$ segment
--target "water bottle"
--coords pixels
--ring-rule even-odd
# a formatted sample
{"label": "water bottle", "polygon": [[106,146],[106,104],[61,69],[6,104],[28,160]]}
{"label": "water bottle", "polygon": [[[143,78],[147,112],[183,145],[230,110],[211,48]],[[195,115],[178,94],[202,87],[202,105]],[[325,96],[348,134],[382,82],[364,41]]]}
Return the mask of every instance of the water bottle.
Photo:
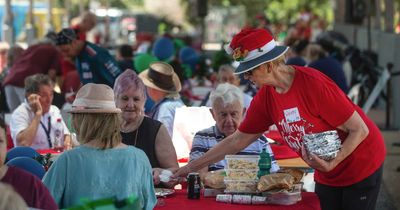
{"label": "water bottle", "polygon": [[259,156],[260,156],[260,159],[258,164],[259,168],[258,177],[264,176],[265,175],[270,174],[271,164],[271,158],[269,154],[264,147],[263,149]]}
{"label": "water bottle", "polygon": [[54,135],[53,149],[58,152],[62,152],[64,148],[63,136],[64,132],[64,127],[61,118],[58,118],[54,127],[55,128]]}

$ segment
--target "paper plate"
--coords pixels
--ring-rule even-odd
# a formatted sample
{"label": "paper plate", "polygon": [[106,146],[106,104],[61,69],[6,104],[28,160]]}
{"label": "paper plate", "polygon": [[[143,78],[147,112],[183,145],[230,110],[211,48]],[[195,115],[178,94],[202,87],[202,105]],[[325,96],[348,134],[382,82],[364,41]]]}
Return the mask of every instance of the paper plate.
{"label": "paper plate", "polygon": [[158,197],[162,197],[170,195],[176,192],[172,189],[162,188],[155,188],[155,195]]}

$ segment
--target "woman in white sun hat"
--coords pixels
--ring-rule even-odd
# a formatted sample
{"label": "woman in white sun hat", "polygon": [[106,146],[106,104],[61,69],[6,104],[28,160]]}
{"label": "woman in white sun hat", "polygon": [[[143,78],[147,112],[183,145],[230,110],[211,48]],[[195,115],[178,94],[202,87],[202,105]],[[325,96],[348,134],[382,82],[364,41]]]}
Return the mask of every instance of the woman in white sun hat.
{"label": "woman in white sun hat", "polygon": [[156,199],[153,186],[152,169],[148,159],[143,151],[132,146],[128,146],[122,143],[120,132],[120,116],[121,110],[115,106],[113,90],[108,85],[88,83],[79,90],[73,103],[70,112],[72,115],[72,123],[81,145],[69,151],[63,153],[54,163],[43,179],[44,184],[47,186],[60,208],[66,208],[77,205],[81,205],[82,199],[86,199],[93,200],[112,197],[123,199],[133,195],[138,197],[142,209],[148,210],[153,209],[156,203]]}
{"label": "woman in white sun hat", "polygon": [[[374,209],[382,178],[382,169],[386,151],[382,137],[378,128],[357,105],[353,104],[334,82],[317,70],[307,67],[285,65],[284,55],[288,47],[277,45],[270,33],[263,29],[243,29],[239,34],[235,35],[229,46],[228,52],[233,54],[234,59],[240,62],[235,74],[244,74],[244,77],[254,83],[260,89],[253,99],[244,119],[237,131],[225,139],[203,156],[177,171],[174,176],[183,175],[193,170],[198,170],[212,163],[223,159],[226,154],[234,154],[241,150],[261,136],[271,125],[275,124],[288,146],[300,155],[307,164],[315,169],[316,192],[320,199],[322,209]],[[331,130],[337,130],[341,143],[341,149],[333,160],[326,161],[313,154],[308,155],[305,151],[302,138],[305,134],[318,133]]]}

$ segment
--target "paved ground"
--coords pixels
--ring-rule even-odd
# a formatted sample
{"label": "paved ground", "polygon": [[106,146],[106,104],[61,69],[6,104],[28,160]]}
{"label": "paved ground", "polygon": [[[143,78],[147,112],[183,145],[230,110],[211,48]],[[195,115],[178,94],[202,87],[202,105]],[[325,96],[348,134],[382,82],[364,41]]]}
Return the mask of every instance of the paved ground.
{"label": "paved ground", "polygon": [[[383,182],[377,204],[376,210],[400,210],[400,172],[396,170],[400,167],[400,146],[394,146],[393,143],[400,144],[400,130],[389,130],[381,129],[382,133],[384,137],[387,150],[387,155],[386,160],[384,165]],[[384,110],[377,109],[373,109],[367,114],[380,128],[384,128],[385,122],[385,114]]]}

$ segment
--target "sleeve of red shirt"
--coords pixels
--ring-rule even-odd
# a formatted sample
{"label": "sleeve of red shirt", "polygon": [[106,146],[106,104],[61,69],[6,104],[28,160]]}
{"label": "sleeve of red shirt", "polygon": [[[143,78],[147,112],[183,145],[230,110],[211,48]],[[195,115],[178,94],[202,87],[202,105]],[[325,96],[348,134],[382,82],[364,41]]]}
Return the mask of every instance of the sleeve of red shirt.
{"label": "sleeve of red shirt", "polygon": [[243,120],[238,129],[242,132],[247,133],[255,134],[256,133],[262,133],[267,130],[268,130],[269,126],[273,124],[273,122],[269,114],[267,109],[266,109],[268,105],[267,103],[266,90],[267,86],[264,86],[264,87],[260,89],[256,95],[252,100],[251,104],[246,113],[245,119]]}
{"label": "sleeve of red shirt", "polygon": [[323,78],[322,81],[318,82],[317,86],[319,86],[314,90],[318,90],[319,96],[320,97],[316,97],[317,101],[314,101],[315,107],[318,112],[319,116],[323,119],[329,124],[334,127],[338,127],[347,121],[355,111],[355,106],[339,87],[332,81],[326,78]]}
{"label": "sleeve of red shirt", "polygon": [[38,197],[34,200],[38,203],[35,205],[43,209],[54,210],[58,209],[58,207],[54,200],[52,196],[46,187],[39,179],[35,179],[34,187],[35,191],[35,195],[33,196]]}
{"label": "sleeve of red shirt", "polygon": [[61,64],[62,54],[57,50],[56,49],[54,56],[52,60],[53,62],[51,64],[50,69],[52,69],[56,70],[57,74],[57,75],[61,75],[62,73],[61,68]]}

